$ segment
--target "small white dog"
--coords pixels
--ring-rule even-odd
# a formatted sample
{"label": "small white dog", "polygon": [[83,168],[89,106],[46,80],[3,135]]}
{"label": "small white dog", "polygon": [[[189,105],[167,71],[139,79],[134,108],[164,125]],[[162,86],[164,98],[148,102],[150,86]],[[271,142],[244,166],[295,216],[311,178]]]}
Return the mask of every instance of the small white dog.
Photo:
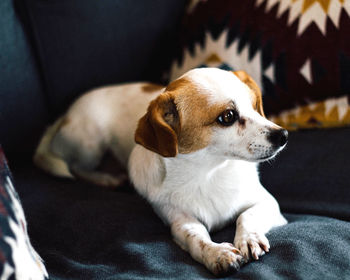
{"label": "small white dog", "polygon": [[[261,93],[255,82],[243,71],[232,72],[211,68],[201,68],[190,71],[164,88],[146,83],[135,83],[101,88],[85,94],[72,105],[66,114],[49,127],[39,145],[34,158],[36,164],[54,175],[66,177],[77,176],[105,186],[119,185],[121,179],[95,170],[105,152],[109,149],[119,161],[128,167],[129,175],[137,191],[148,200],[159,215],[170,227],[175,241],[195,259],[216,275],[238,270],[243,263],[251,259],[257,259],[269,251],[270,246],[265,234],[273,227],[283,225],[287,222],[281,214],[278,203],[261,185],[257,170],[257,163],[274,157],[287,143],[287,131],[267,120],[263,113]],[[208,231],[219,228],[237,218],[234,242],[217,244],[211,240]]]}

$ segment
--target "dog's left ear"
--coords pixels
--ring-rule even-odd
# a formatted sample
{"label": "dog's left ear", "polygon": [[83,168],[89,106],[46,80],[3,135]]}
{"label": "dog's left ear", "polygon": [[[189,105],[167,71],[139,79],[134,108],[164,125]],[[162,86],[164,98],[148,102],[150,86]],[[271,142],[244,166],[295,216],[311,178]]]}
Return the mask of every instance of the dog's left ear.
{"label": "dog's left ear", "polygon": [[256,111],[261,115],[264,117],[265,117],[264,111],[263,110],[262,95],[261,91],[259,87],[249,74],[242,70],[239,71],[233,71],[234,74],[244,83],[251,89],[254,96],[253,97],[253,106]]}
{"label": "dog's left ear", "polygon": [[179,128],[179,116],[173,99],[169,94],[163,93],[150,103],[147,113],[140,119],[135,134],[135,142],[154,152],[155,152],[165,157],[175,157],[178,152],[178,142],[177,135]]}

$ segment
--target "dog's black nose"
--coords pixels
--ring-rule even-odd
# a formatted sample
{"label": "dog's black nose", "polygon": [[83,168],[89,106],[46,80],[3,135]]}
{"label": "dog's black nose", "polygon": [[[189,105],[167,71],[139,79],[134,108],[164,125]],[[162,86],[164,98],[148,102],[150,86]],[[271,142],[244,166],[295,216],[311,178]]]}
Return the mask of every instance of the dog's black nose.
{"label": "dog's black nose", "polygon": [[275,129],[270,132],[268,136],[268,139],[274,146],[279,147],[283,146],[287,143],[288,137],[288,131],[285,129]]}

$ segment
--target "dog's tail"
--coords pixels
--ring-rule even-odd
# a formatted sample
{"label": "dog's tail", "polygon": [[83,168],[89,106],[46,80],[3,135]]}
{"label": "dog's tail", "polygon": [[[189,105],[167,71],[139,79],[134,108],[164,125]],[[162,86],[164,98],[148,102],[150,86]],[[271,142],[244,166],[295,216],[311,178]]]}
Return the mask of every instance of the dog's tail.
{"label": "dog's tail", "polygon": [[67,163],[61,158],[55,155],[51,150],[51,143],[53,138],[56,134],[59,128],[61,127],[64,120],[63,118],[59,118],[54,124],[47,128],[37,148],[33,157],[34,163],[40,168],[51,174],[59,177],[68,178],[74,178],[74,177],[69,170]]}

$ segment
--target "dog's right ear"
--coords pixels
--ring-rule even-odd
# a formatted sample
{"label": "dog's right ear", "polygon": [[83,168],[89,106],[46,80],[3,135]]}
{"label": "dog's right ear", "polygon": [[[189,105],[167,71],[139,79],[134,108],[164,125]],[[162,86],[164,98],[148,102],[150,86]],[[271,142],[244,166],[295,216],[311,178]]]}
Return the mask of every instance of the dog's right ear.
{"label": "dog's right ear", "polygon": [[163,93],[150,103],[147,113],[139,120],[135,135],[135,142],[154,152],[155,152],[165,157],[175,157],[178,152],[178,142],[177,135],[180,125],[179,117],[174,100],[169,94]]}

